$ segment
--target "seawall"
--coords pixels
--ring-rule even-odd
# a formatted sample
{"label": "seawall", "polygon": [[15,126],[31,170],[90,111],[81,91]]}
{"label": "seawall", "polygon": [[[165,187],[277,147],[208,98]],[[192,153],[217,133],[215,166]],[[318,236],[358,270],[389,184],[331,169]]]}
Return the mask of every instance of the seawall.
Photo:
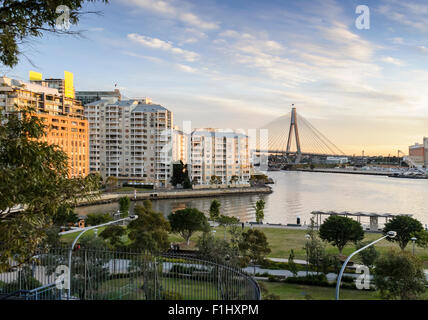
{"label": "seawall", "polygon": [[270,186],[261,186],[257,187],[235,188],[204,189],[194,190],[195,189],[185,190],[158,190],[139,192],[138,191],[135,198],[134,192],[106,193],[101,194],[100,197],[91,201],[83,201],[77,204],[77,207],[118,202],[120,197],[128,196],[133,201],[139,201],[148,199],[150,200],[171,199],[194,198],[226,196],[245,194],[269,194],[273,192]]}

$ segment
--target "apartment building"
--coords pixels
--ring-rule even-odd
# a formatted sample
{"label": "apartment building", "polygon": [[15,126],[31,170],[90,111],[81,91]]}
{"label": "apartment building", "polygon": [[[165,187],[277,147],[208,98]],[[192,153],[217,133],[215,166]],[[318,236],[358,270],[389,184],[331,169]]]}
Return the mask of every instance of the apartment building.
{"label": "apartment building", "polygon": [[108,98],[85,105],[85,113],[89,120],[90,126],[91,171],[98,171],[105,178],[111,176],[117,177],[121,182],[125,183],[151,185],[161,188],[169,186],[172,172],[172,139],[173,113],[158,104],[152,104],[150,99],[136,99],[111,102]]}
{"label": "apartment building", "polygon": [[20,80],[12,79],[5,76],[0,77],[0,109],[6,113],[14,112],[26,107],[32,107],[35,111],[35,115],[41,118],[47,126],[47,135],[41,139],[51,144],[57,145],[68,155],[69,161],[69,171],[71,177],[86,176],[89,172],[89,147],[88,124],[83,115],[83,106],[71,96],[67,96],[57,88],[49,86],[49,81],[24,82]]}
{"label": "apartment building", "polygon": [[76,99],[82,102],[83,106],[84,105],[98,101],[104,99],[110,98],[114,98],[117,100],[121,100],[121,94],[119,90],[120,89],[116,89],[112,91],[76,91]]}
{"label": "apartment building", "polygon": [[193,183],[201,185],[208,185],[212,184],[212,176],[218,177],[217,183],[226,184],[247,184],[250,178],[251,165],[248,144],[248,136],[241,133],[208,128],[209,129],[198,129],[193,131],[191,135],[191,150],[190,175]]}
{"label": "apartment building", "polygon": [[423,139],[423,143],[422,144],[418,143],[416,143],[413,145],[409,146],[409,156],[415,164],[423,166],[428,167],[428,137],[424,137]]}
{"label": "apartment building", "polygon": [[176,162],[182,161],[184,164],[188,164],[189,150],[189,135],[185,133],[177,126],[175,126],[173,130],[173,138],[172,159],[175,163]]}

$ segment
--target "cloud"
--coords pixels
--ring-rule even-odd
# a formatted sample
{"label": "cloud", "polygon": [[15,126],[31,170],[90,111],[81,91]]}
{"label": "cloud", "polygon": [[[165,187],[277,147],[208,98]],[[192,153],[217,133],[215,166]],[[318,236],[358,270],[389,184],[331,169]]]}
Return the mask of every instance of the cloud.
{"label": "cloud", "polygon": [[196,73],[197,71],[197,69],[187,65],[179,64],[177,64],[175,65],[178,70],[188,73]]}
{"label": "cloud", "polygon": [[404,64],[401,60],[388,56],[386,57],[382,57],[381,61],[382,60],[384,62],[398,66],[403,66]]}
{"label": "cloud", "polygon": [[428,32],[428,5],[419,3],[415,3],[411,1],[407,0],[407,1],[388,0],[387,3],[382,5],[377,8],[377,11],[388,19],[392,21],[400,24],[417,30],[425,33]]}
{"label": "cloud", "polygon": [[173,53],[173,54],[182,56],[186,61],[191,62],[195,61],[199,58],[198,54],[194,52],[185,50],[177,47],[174,47],[172,43],[157,38],[153,38],[146,36],[140,35],[135,33],[127,34],[127,38],[142,45],[146,47],[155,49],[159,49]]}
{"label": "cloud", "polygon": [[204,20],[198,16],[194,13],[187,9],[185,3],[176,3],[176,1],[166,0],[121,0],[129,5],[133,5],[148,11],[159,14],[167,18],[171,19],[175,19],[185,24],[205,30],[214,30],[219,28],[218,23]]}

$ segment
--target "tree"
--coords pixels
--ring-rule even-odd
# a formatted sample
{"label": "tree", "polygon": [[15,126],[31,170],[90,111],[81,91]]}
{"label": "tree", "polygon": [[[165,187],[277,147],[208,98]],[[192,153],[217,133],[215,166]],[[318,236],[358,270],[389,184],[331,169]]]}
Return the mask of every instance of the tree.
{"label": "tree", "polygon": [[418,237],[416,243],[424,245],[423,240],[427,238],[422,234],[425,232],[422,225],[418,220],[413,218],[409,216],[395,216],[385,224],[383,231],[385,235],[390,231],[394,231],[398,233],[394,238],[388,237],[386,239],[392,242],[397,242],[402,250],[404,250],[411,238],[418,233],[422,233]]}
{"label": "tree", "polygon": [[190,238],[194,232],[199,231],[203,231],[209,229],[208,221],[203,212],[199,211],[198,209],[192,208],[188,208],[176,211],[175,213],[171,213],[167,216],[170,223],[172,231],[181,235],[189,246]]}
{"label": "tree", "polygon": [[108,192],[112,192],[116,189],[117,189],[118,184],[118,180],[117,177],[112,176],[108,176],[106,180],[106,191]]}
{"label": "tree", "polygon": [[261,199],[256,202],[255,210],[256,220],[257,224],[258,223],[262,222],[264,218],[264,213],[265,201]]}
{"label": "tree", "polygon": [[67,206],[60,206],[57,211],[55,215],[53,217],[53,221],[54,225],[59,226],[64,226],[68,224],[73,224],[73,225],[79,221],[79,216],[74,212],[73,208],[71,208]]}
{"label": "tree", "polygon": [[180,159],[179,163],[174,163],[173,166],[173,173],[171,179],[171,184],[175,187],[179,184],[183,186],[186,189],[191,188],[191,184],[187,168],[187,165],[184,165],[182,161]]}
{"label": "tree", "polygon": [[[34,37],[42,37],[43,32],[48,32],[60,34],[79,34],[76,32],[56,29],[56,21],[61,15],[55,11],[58,6],[65,5],[70,9],[69,14],[69,21],[71,25],[77,24],[79,20],[79,16],[83,14],[82,10],[83,5],[89,2],[94,2],[95,0],[33,0],[18,1],[14,0],[5,0],[1,1],[0,16],[0,60],[2,64],[9,67],[13,67],[18,63],[21,52],[19,48],[27,38]],[[101,0],[102,2],[107,3],[107,0]]]}
{"label": "tree", "polygon": [[239,177],[237,175],[233,175],[230,180],[231,185],[232,184],[236,184],[239,180]]}
{"label": "tree", "polygon": [[381,297],[385,299],[397,299],[406,300],[415,299],[425,291],[425,276],[422,261],[408,252],[404,251],[391,250],[381,257],[375,262],[374,277],[374,281],[375,285],[380,292]]}
{"label": "tree", "polygon": [[226,239],[226,231],[228,226],[230,226],[238,224],[240,221],[238,218],[231,216],[220,215],[217,220],[220,226],[222,226],[224,229],[224,239]]}
{"label": "tree", "polygon": [[317,273],[319,272],[323,265],[323,259],[326,255],[324,246],[322,242],[318,237],[315,225],[314,218],[311,218],[310,223],[307,234],[308,236],[304,249],[306,253],[308,266],[313,266]]}
{"label": "tree", "polygon": [[102,224],[109,222],[113,220],[112,216],[108,213],[90,213],[92,214],[88,214],[85,220],[85,224],[88,226],[94,226]]}
{"label": "tree", "polygon": [[156,212],[153,210],[151,201],[145,199],[143,206],[137,205],[134,210],[134,214],[139,215],[137,219],[130,222],[127,227],[129,232],[128,236],[131,241],[130,247],[140,250],[147,250],[151,252],[161,252],[166,250],[169,248],[170,244],[168,237],[168,233],[170,230],[170,224],[164,217],[162,213]]}
{"label": "tree", "polygon": [[[14,257],[14,262],[21,263],[27,261],[46,237],[46,232],[51,226],[60,207],[67,208],[73,207],[81,200],[91,200],[98,196],[100,181],[98,175],[88,175],[87,177],[69,178],[68,159],[66,153],[54,146],[40,140],[46,135],[47,129],[40,118],[32,115],[34,109],[23,109],[19,112],[11,112],[6,120],[0,111],[0,242],[2,246],[0,258],[0,270],[9,268],[10,258]],[[11,210],[18,206],[22,206],[23,210],[19,212]]]}
{"label": "tree", "polygon": [[126,234],[126,230],[124,227],[117,225],[109,225],[111,226],[107,226],[100,234],[100,237],[109,242],[110,244],[113,248],[117,248],[123,246],[123,244],[122,237]]}
{"label": "tree", "polygon": [[210,205],[209,213],[210,215],[210,220],[215,221],[219,218],[220,214],[220,210],[221,204],[217,199],[213,199]]}
{"label": "tree", "polygon": [[222,182],[222,181],[221,177],[214,175],[212,175],[210,179],[210,184],[221,184]]}
{"label": "tree", "polygon": [[290,270],[293,274],[296,277],[298,273],[297,265],[294,261],[295,254],[293,249],[292,248],[288,259],[288,265]]}
{"label": "tree", "polygon": [[350,218],[336,215],[332,215],[327,218],[321,226],[319,232],[320,238],[325,241],[330,242],[334,246],[336,246],[339,250],[341,256],[343,249],[348,242],[352,242],[356,243],[364,238],[364,231],[360,223]]}
{"label": "tree", "polygon": [[[358,254],[363,264],[368,267],[371,268],[374,266],[376,261],[379,257],[379,253],[376,249],[374,245],[371,246],[362,251]],[[356,248],[357,250],[365,246],[371,242],[369,241],[365,242],[361,242],[357,243]]]}
{"label": "tree", "polygon": [[271,252],[268,241],[266,235],[262,231],[255,229],[251,229],[246,232],[242,233],[242,240],[239,245],[239,248],[244,258],[248,261],[252,261],[254,266],[254,275],[255,273],[255,263],[259,263],[263,261],[264,257]]}
{"label": "tree", "polygon": [[129,208],[130,208],[131,201],[129,197],[125,196],[126,197],[121,197],[119,200],[119,211],[121,212],[122,216],[123,217],[124,217],[128,216],[129,212]]}

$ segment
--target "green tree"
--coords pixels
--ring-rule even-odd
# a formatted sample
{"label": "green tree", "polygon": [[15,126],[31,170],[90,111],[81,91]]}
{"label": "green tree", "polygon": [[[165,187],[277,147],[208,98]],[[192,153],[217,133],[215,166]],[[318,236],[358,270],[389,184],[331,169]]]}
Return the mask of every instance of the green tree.
{"label": "green tree", "polygon": [[384,299],[393,299],[410,300],[417,299],[419,295],[425,292],[425,277],[422,260],[405,251],[390,250],[390,251],[378,258],[375,264],[374,275],[374,282],[376,287],[380,292],[381,297]]}
{"label": "green tree", "polygon": [[360,223],[350,218],[336,215],[333,215],[328,217],[320,227],[319,234],[320,238],[325,241],[330,242],[334,246],[336,246],[339,250],[341,256],[343,249],[348,242],[352,242],[356,243],[364,238],[364,231]]}
{"label": "green tree", "polygon": [[85,223],[88,226],[94,226],[102,224],[109,222],[113,220],[112,216],[108,213],[91,213],[86,216]]}
{"label": "green tree", "polygon": [[179,163],[174,163],[173,166],[173,173],[171,179],[171,183],[174,187],[178,185],[178,184],[182,185],[185,189],[191,188],[191,184],[187,168],[187,165],[184,165],[182,161],[180,159]]}
{"label": "green tree", "polygon": [[220,215],[217,220],[220,226],[224,228],[224,239],[226,239],[226,232],[228,227],[233,225],[237,225],[240,221],[238,218],[231,216]]}
{"label": "green tree", "polygon": [[[358,254],[363,264],[368,267],[372,268],[375,264],[376,261],[379,257],[379,253],[376,249],[374,245],[371,246],[362,251]],[[369,244],[370,242],[371,241],[368,241],[364,242],[358,242],[356,245],[356,250],[357,250]]]}
{"label": "green tree", "polygon": [[147,250],[151,252],[161,252],[166,250],[169,248],[170,244],[168,237],[168,233],[170,230],[170,225],[164,217],[162,213],[157,212],[153,210],[151,201],[145,199],[143,206],[137,205],[134,209],[134,213],[139,217],[135,220],[131,221],[128,225],[128,236],[131,241],[130,247],[140,250]]}
{"label": "green tree", "polygon": [[214,175],[212,175],[210,179],[210,184],[222,184],[222,180],[221,177]]}
{"label": "green tree", "polygon": [[79,220],[79,216],[74,212],[73,208],[66,206],[60,206],[57,211],[55,215],[53,217],[53,221],[54,225],[59,226],[64,226],[68,224],[74,224],[78,222]]}
{"label": "green tree", "polygon": [[[50,145],[40,140],[46,135],[47,129],[40,118],[31,115],[34,110],[30,109],[24,109],[19,112],[12,112],[6,120],[0,111],[0,176],[0,242],[2,246],[0,258],[0,270],[8,269],[10,260],[13,256],[15,262],[20,263],[28,260],[46,237],[46,232],[50,227],[60,207],[73,207],[81,200],[91,200],[97,197],[100,183],[99,175],[89,175],[84,178],[69,178],[67,154],[54,145]],[[20,212],[11,210],[18,206],[25,208]]]}
{"label": "green tree", "polygon": [[122,247],[124,243],[122,239],[125,234],[126,234],[126,230],[124,227],[117,225],[111,225],[107,227],[100,233],[100,237],[109,242],[110,246],[114,248],[118,248]]}
{"label": "green tree", "polygon": [[118,181],[117,177],[111,176],[110,176],[106,178],[106,182],[105,184],[107,193],[108,192],[112,192],[116,190],[118,186]]}
{"label": "green tree", "polygon": [[307,233],[308,237],[305,243],[304,249],[306,253],[308,266],[312,266],[318,273],[322,267],[323,263],[323,258],[326,256],[325,247],[322,242],[319,238],[316,230],[315,223],[313,218],[311,218],[309,227]]}
{"label": "green tree", "polygon": [[[27,38],[36,37],[42,37],[43,32],[48,32],[60,34],[78,34],[78,32],[66,31],[60,30],[56,28],[56,20],[61,15],[56,12],[56,8],[61,5],[65,5],[70,9],[69,13],[70,17],[69,21],[71,25],[77,24],[80,16],[84,13],[82,10],[83,5],[89,2],[93,2],[97,0],[27,0],[23,1],[9,0],[1,0],[0,17],[0,60],[2,64],[9,67],[13,67],[18,63],[21,52],[19,46],[26,42]],[[107,3],[107,0],[100,1]]]}
{"label": "green tree", "polygon": [[233,175],[230,180],[231,185],[232,184],[236,184],[239,180],[239,177],[237,175]]}
{"label": "green tree", "polygon": [[294,274],[292,275],[297,276],[298,272],[297,264],[294,261],[295,256],[294,251],[292,248],[288,259],[288,264],[290,271]]}
{"label": "green tree", "polygon": [[210,220],[215,221],[219,218],[220,214],[220,210],[221,204],[217,199],[213,199],[210,205],[209,213],[210,215]]}
{"label": "green tree", "polygon": [[395,216],[385,224],[383,231],[385,235],[390,231],[394,231],[398,233],[394,238],[388,237],[386,239],[392,242],[397,242],[403,251],[413,236],[417,236],[416,244],[425,245],[424,240],[425,242],[426,236],[424,235],[425,231],[422,225],[418,220],[413,218],[409,216]]}
{"label": "green tree", "polygon": [[255,206],[254,209],[255,209],[256,221],[258,223],[262,222],[264,218],[264,213],[265,201],[261,199],[257,201]]}
{"label": "green tree", "polygon": [[244,258],[248,261],[253,262],[254,270],[255,275],[255,263],[261,263],[266,255],[272,251],[270,250],[266,235],[261,231],[256,229],[250,229],[246,232],[242,232],[242,240],[239,245],[239,248]]}
{"label": "green tree", "polygon": [[124,197],[119,198],[119,211],[121,212],[122,216],[123,217],[127,217],[129,213],[129,209],[130,207],[131,201],[129,197],[126,196]]}
{"label": "green tree", "polygon": [[188,208],[176,211],[175,213],[171,213],[167,216],[170,223],[172,231],[179,234],[184,238],[188,246],[190,241],[190,237],[197,231],[204,231],[209,229],[208,221],[203,212],[199,211],[198,209],[192,208]]}

